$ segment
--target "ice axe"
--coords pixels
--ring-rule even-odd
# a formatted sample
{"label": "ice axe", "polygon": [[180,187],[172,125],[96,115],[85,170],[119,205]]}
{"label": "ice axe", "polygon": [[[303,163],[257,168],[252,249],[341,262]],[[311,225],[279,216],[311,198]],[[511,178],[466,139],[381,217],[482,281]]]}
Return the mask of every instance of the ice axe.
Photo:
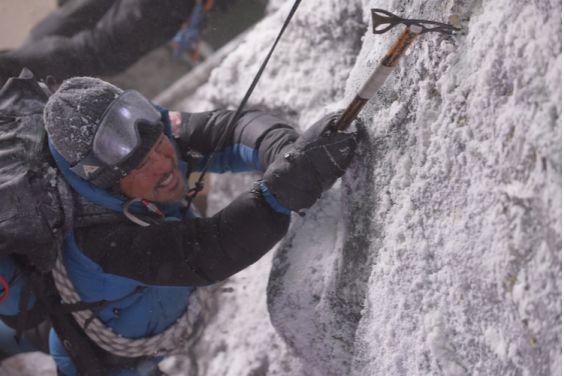
{"label": "ice axe", "polygon": [[388,51],[382,60],[364,84],[356,96],[343,113],[335,124],[334,129],[340,131],[344,130],[350,126],[365,105],[382,85],[398,63],[401,57],[416,39],[420,35],[429,32],[437,32],[449,35],[453,35],[457,31],[461,30],[460,28],[447,24],[434,21],[415,19],[408,19],[402,18],[387,11],[382,9],[372,9],[372,16],[373,30],[374,34],[383,34],[390,30],[398,24],[403,24],[407,27]]}

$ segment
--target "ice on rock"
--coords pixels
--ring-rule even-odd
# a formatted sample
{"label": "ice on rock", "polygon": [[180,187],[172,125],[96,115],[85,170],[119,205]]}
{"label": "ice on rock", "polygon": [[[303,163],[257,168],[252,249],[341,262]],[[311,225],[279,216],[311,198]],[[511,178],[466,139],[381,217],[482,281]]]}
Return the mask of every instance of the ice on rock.
{"label": "ice on rock", "polygon": [[[459,0],[414,2],[405,0],[363,1],[315,0],[303,2],[249,103],[271,109],[304,129],[328,111],[346,106],[400,31],[400,27],[383,36],[370,33],[370,8],[383,8],[407,17],[445,21],[453,14],[458,14],[466,31],[452,39],[430,33],[421,37],[361,115],[369,136],[360,144],[359,156],[340,184],[329,191],[303,218],[295,216],[288,236],[276,250],[227,282],[234,292],[217,297],[224,303],[195,352],[202,375],[413,375],[560,374],[561,359],[561,5],[559,1],[491,0],[464,2]],[[181,110],[194,111],[237,105],[293,2],[272,0],[269,15],[253,29],[239,47],[213,73],[209,82],[184,101]],[[216,211],[255,180],[256,176],[216,178],[211,208]]]}

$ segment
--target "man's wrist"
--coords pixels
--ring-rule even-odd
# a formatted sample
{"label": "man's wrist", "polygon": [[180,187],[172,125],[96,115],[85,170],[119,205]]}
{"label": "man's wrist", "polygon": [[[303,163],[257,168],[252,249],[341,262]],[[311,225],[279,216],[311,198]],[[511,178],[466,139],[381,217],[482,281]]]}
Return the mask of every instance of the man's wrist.
{"label": "man's wrist", "polygon": [[281,214],[289,215],[291,214],[291,210],[281,204],[278,200],[270,190],[263,180],[261,180],[256,183],[257,187],[261,194],[263,198],[274,211]]}

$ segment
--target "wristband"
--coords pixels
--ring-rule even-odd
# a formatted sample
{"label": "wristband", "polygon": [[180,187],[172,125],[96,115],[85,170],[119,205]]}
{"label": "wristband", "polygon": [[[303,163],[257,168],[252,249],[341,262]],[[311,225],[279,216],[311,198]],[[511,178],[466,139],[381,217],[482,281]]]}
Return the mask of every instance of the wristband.
{"label": "wristband", "polygon": [[291,214],[291,210],[282,205],[276,198],[268,188],[265,183],[261,180],[257,184],[262,195],[264,199],[275,212],[282,214],[289,215]]}

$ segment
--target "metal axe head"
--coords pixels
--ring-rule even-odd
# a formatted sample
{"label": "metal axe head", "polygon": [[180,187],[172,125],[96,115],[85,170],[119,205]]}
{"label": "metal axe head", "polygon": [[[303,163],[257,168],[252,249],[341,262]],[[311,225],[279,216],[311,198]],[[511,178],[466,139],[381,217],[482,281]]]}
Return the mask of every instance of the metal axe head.
{"label": "metal axe head", "polygon": [[383,34],[390,30],[398,24],[403,24],[407,26],[418,26],[423,30],[419,33],[421,34],[429,32],[438,32],[449,35],[453,35],[462,29],[448,24],[433,21],[417,19],[410,19],[402,18],[392,13],[382,9],[372,9],[373,32],[376,34]]}

